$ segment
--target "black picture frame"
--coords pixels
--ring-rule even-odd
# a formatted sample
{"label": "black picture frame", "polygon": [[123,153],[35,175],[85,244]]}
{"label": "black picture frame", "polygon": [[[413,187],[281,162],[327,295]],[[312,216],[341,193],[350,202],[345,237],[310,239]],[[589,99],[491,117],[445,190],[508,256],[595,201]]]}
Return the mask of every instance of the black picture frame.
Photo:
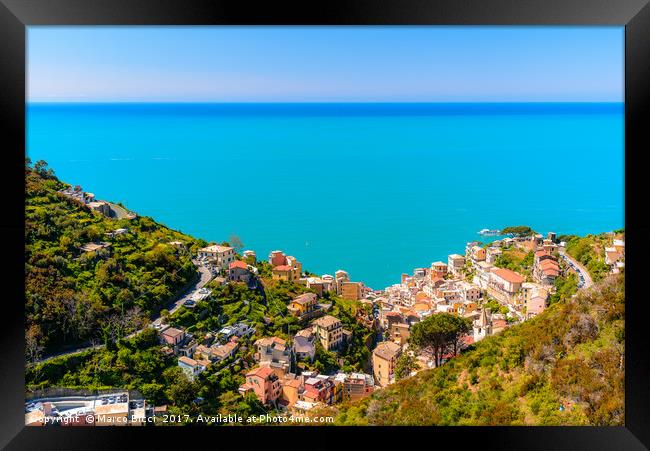
{"label": "black picture frame", "polygon": [[[2,419],[0,423],[0,445],[9,449],[40,449],[115,448],[143,433],[149,439],[170,440],[180,430],[165,428],[24,428],[24,294],[24,272],[19,262],[24,262],[24,194],[26,26],[37,25],[392,25],[625,25],[625,220],[627,248],[626,259],[626,338],[625,427],[559,427],[407,428],[403,432],[392,428],[354,428],[352,442],[369,448],[367,440],[383,442],[392,438],[402,442],[402,447],[418,446],[416,439],[442,447],[442,437],[473,448],[522,449],[644,449],[650,445],[650,382],[647,322],[644,305],[648,301],[643,289],[643,273],[647,268],[641,256],[643,240],[650,231],[650,224],[639,207],[647,205],[642,155],[649,150],[647,110],[650,96],[650,7],[647,0],[527,0],[452,0],[346,1],[302,2],[296,5],[273,2],[255,4],[244,1],[192,0],[0,0],[0,109],[3,149],[2,175],[4,210],[0,217],[5,267],[0,273],[4,289],[0,368]],[[335,437],[342,433],[350,434],[351,428],[300,428],[279,428],[259,435],[235,428],[218,428],[219,434],[207,440],[238,439],[241,447],[248,448],[249,440],[275,447],[275,434],[287,434],[278,440],[286,446],[293,440],[305,447],[319,447],[318,434],[326,435],[332,446],[343,443]],[[215,428],[189,429],[195,439],[190,446],[201,446],[197,437]]]}

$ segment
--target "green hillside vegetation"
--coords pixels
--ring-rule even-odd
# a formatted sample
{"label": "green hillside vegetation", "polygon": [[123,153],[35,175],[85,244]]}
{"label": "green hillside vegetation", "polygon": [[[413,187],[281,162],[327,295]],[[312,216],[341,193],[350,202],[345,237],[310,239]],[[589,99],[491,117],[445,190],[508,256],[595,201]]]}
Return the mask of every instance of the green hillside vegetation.
{"label": "green hillside vegetation", "polygon": [[534,234],[535,232],[531,227],[527,226],[509,226],[502,229],[501,232],[502,235],[511,235],[521,237],[529,236]]}
{"label": "green hillside vegetation", "polygon": [[479,342],[438,368],[424,371],[376,392],[364,400],[318,411],[313,415],[334,414],[337,424],[348,425],[622,425],[624,421],[624,275],[607,277],[590,291],[581,291],[574,297],[558,301],[537,317]]}
{"label": "green hillside vegetation", "polygon": [[515,247],[510,247],[512,248],[502,250],[502,254],[496,258],[494,265],[501,268],[505,268],[517,272],[530,279],[532,268],[534,261],[534,252],[531,251],[527,252],[521,250]]}
{"label": "green hillside vegetation", "polygon": [[598,281],[604,278],[609,271],[609,267],[605,263],[605,247],[612,246],[612,237],[605,234],[589,235],[582,237],[571,235],[564,235],[558,238],[566,242],[566,252],[585,266],[589,272],[594,281]]}
{"label": "green hillside vegetation", "polygon": [[[68,186],[57,179],[44,161],[33,166],[26,165],[26,186],[25,263],[26,297],[25,301],[28,361],[44,352],[55,350],[62,346],[94,340],[115,340],[141,325],[148,315],[160,308],[196,277],[196,271],[188,253],[180,252],[166,243],[173,240],[182,241],[195,248],[200,244],[197,240],[159,224],[146,216],[133,219],[111,219],[92,211],[84,205],[57,192]],[[104,255],[100,252],[82,252],[80,246],[92,242],[109,242],[113,251]],[[120,228],[128,228],[128,233],[111,238],[105,234]]]}
{"label": "green hillside vegetation", "polygon": [[238,413],[244,415],[265,413],[265,411],[255,397],[243,397],[237,393],[238,386],[244,382],[244,377],[236,373],[242,369],[233,358],[212,365],[191,382],[177,365],[177,358],[163,355],[156,331],[150,328],[132,338],[119,341],[109,349],[88,350],[78,354],[62,356],[27,368],[26,375],[27,391],[57,387],[91,390],[119,388],[137,390],[150,402],[156,405],[169,405],[169,414],[187,414],[194,417],[199,414]]}

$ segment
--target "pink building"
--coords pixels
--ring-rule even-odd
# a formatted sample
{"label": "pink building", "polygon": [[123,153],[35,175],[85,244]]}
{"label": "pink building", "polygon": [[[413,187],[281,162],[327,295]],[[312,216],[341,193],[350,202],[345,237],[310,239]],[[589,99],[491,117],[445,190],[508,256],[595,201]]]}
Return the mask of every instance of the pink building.
{"label": "pink building", "polygon": [[282,390],[282,385],[280,380],[271,368],[267,367],[259,367],[252,370],[246,374],[246,381],[243,385],[239,387],[239,391],[242,395],[252,390],[259,400],[264,404],[268,404],[274,402],[280,397]]}

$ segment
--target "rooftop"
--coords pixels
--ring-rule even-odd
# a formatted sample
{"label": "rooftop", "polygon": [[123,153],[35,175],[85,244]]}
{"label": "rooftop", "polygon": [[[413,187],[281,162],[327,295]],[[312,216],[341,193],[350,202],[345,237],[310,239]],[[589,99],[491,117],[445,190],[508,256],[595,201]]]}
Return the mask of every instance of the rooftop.
{"label": "rooftop", "polygon": [[318,326],[326,328],[338,324],[340,325],[340,320],[330,315],[326,315],[313,321],[313,323],[311,324]]}
{"label": "rooftop", "polygon": [[232,269],[237,268],[246,270],[248,267],[246,263],[242,261],[238,260],[234,261],[235,262],[230,263],[229,268]]}
{"label": "rooftop", "polygon": [[217,245],[211,245],[198,250],[201,252],[214,252],[221,253],[233,250],[233,249],[234,248],[225,246]]}
{"label": "rooftop", "polygon": [[502,279],[507,281],[511,283],[522,283],[525,279],[519,274],[515,272],[508,269],[502,268],[492,268],[492,272]]}
{"label": "rooftop", "polygon": [[398,355],[401,351],[401,347],[397,344],[392,342],[387,341],[379,343],[373,352],[373,355],[379,356],[381,358],[386,360],[390,360]]}
{"label": "rooftop", "polygon": [[293,268],[291,266],[287,265],[280,265],[273,268],[273,271],[291,271]]}

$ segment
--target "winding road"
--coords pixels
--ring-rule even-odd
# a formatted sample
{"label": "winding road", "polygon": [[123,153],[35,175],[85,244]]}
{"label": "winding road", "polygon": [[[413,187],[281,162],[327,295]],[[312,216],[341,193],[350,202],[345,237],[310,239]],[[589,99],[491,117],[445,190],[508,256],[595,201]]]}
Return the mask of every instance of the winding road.
{"label": "winding road", "polygon": [[[208,268],[202,265],[197,261],[192,261],[196,266],[199,273],[199,278],[196,283],[190,286],[180,297],[173,299],[162,308],[167,310],[171,313],[176,312],[186,301],[190,299],[195,291],[203,287],[212,280],[212,273]],[[106,346],[103,344],[96,344],[88,343],[88,345],[78,347],[74,349],[55,353],[37,360],[35,363],[41,363],[61,356],[75,354],[91,349],[100,349]],[[149,327],[153,327],[162,323],[162,319],[159,312],[152,317],[152,322],[144,328],[135,331],[123,338],[131,338],[138,334]]]}
{"label": "winding road", "polygon": [[561,257],[566,261],[571,263],[573,265],[573,269],[582,275],[585,284],[579,284],[579,288],[588,288],[593,285],[593,281],[587,269],[580,263],[572,257],[563,250],[559,251]]}

